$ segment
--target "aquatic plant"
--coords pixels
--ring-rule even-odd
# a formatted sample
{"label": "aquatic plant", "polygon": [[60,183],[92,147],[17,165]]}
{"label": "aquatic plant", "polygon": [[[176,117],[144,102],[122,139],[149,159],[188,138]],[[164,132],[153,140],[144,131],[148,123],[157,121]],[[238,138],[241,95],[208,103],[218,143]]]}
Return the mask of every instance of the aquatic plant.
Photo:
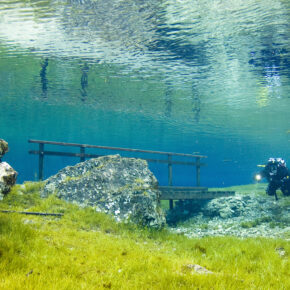
{"label": "aquatic plant", "polygon": [[[288,271],[290,246],[288,241],[262,238],[248,239],[240,239],[233,237],[210,237],[199,239],[190,239],[181,235],[171,234],[165,229],[159,231],[140,227],[132,224],[116,223],[110,216],[95,212],[93,208],[82,208],[59,199],[53,195],[45,199],[40,198],[36,190],[41,184],[30,184],[24,187],[19,185],[14,188],[12,194],[0,202],[0,209],[60,212],[65,214],[62,218],[53,217],[28,216],[16,214],[0,214],[0,289],[159,289],[274,289],[289,289]],[[200,274],[193,269],[196,263],[214,273]]]}

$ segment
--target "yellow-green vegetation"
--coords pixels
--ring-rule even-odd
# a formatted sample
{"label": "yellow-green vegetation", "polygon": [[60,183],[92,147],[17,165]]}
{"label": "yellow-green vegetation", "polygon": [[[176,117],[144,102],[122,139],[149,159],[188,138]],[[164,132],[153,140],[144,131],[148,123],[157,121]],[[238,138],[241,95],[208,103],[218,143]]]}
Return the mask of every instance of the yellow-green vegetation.
{"label": "yellow-green vegetation", "polygon": [[267,217],[258,218],[252,221],[246,221],[241,223],[241,226],[244,228],[250,228],[255,227],[263,223],[264,222],[271,222],[272,220],[271,218],[266,216]]}
{"label": "yellow-green vegetation", "polygon": [[273,218],[266,216],[264,217],[258,218],[252,221],[246,221],[241,223],[241,227],[246,228],[250,228],[258,226],[263,223],[265,222],[269,222],[269,226],[272,228],[276,227],[277,226],[281,228],[284,228],[289,226],[288,221],[289,220],[285,218],[285,219],[282,218],[278,221],[277,221]]}
{"label": "yellow-green vegetation", "polygon": [[[38,183],[28,183],[21,186],[15,186],[11,193],[0,202],[0,209],[26,211],[64,213],[64,217],[38,216],[0,213],[0,289],[165,289],[289,289],[289,255],[290,247],[288,241],[261,238],[249,239],[240,239],[233,237],[211,237],[199,239],[189,239],[184,236],[169,233],[168,230],[155,231],[128,224],[117,223],[105,214],[97,213],[91,208],[82,209],[51,196],[45,199],[39,198],[39,190],[42,185]],[[211,274],[198,274],[192,269],[192,264],[199,264],[214,273]]]}
{"label": "yellow-green vegetation", "polygon": [[[220,188],[212,188],[210,189],[214,191],[216,190],[235,191],[235,193],[239,194],[243,194],[248,195],[248,194],[253,195],[253,194],[258,195],[266,195],[266,193],[267,183],[253,183],[255,184],[241,185],[228,187]],[[279,190],[277,190],[277,195],[280,199],[280,197],[284,197],[281,191]]]}
{"label": "yellow-green vegetation", "polygon": [[80,179],[88,177],[92,174],[91,173],[90,171],[85,172],[87,173],[82,174],[79,176],[72,177],[70,176],[66,176],[64,180],[63,179],[62,183],[66,183],[68,182],[80,180]]}
{"label": "yellow-green vegetation", "polygon": [[143,185],[144,184],[144,180],[140,178],[136,178],[135,181],[135,183]]}
{"label": "yellow-green vegetation", "polygon": [[[265,195],[266,193],[267,183],[254,183],[256,184],[241,185],[228,187],[220,188],[211,188],[211,190],[215,191],[217,190],[234,191],[239,194],[250,194]],[[279,191],[277,191],[278,195],[279,195],[282,193]]]}

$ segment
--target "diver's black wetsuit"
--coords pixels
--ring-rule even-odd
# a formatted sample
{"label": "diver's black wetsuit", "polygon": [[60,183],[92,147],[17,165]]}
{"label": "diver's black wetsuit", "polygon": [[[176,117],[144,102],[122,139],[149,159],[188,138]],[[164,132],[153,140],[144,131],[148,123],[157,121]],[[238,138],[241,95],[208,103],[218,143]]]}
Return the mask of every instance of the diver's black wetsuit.
{"label": "diver's black wetsuit", "polygon": [[280,162],[276,159],[271,159],[267,164],[264,169],[261,173],[262,177],[265,177],[268,181],[269,183],[266,191],[268,195],[274,195],[277,201],[277,199],[276,190],[280,188],[282,192],[285,196],[290,194],[290,172],[286,166],[285,167],[285,163]]}

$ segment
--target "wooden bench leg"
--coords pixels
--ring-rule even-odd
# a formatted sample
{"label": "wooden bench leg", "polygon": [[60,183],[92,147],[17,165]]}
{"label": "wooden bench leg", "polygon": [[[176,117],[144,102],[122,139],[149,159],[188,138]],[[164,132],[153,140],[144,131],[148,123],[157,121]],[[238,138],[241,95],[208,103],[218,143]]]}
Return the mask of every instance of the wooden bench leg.
{"label": "wooden bench leg", "polygon": [[173,208],[173,200],[171,198],[169,201],[169,207],[171,211]]}

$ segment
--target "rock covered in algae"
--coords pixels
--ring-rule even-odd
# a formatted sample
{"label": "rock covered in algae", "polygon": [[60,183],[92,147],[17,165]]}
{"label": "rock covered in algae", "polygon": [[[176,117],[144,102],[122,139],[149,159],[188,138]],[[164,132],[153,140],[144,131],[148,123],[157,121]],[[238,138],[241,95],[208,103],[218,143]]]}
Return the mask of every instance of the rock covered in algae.
{"label": "rock covered in algae", "polygon": [[226,219],[240,216],[247,215],[253,211],[259,206],[259,199],[255,197],[245,195],[241,195],[235,194],[236,195],[225,197],[220,197],[212,199],[204,200],[191,200],[179,201],[174,204],[176,205],[172,211],[168,213],[168,221],[172,222],[188,218],[197,214],[201,214],[205,217],[213,218],[214,217],[218,217]]}
{"label": "rock covered in algae", "polygon": [[3,197],[3,195],[7,194],[10,190],[12,186],[16,183],[16,179],[18,174],[9,164],[5,162],[1,162],[1,158],[9,151],[8,143],[4,140],[0,138],[0,201]]}
{"label": "rock covered in algae", "polygon": [[203,211],[205,216],[213,217],[215,216],[219,216],[222,218],[229,218],[242,215],[246,212],[247,202],[248,198],[244,196],[240,196],[236,195],[237,196],[223,197],[217,198],[210,201],[203,207]]}
{"label": "rock covered in algae", "polygon": [[157,180],[149,169],[146,161],[140,159],[119,157],[121,155],[111,155],[92,159],[79,163],[74,166],[69,166],[61,170],[55,175],[49,178],[45,181],[45,185],[42,191],[42,196],[45,197],[54,192],[58,197],[70,202],[74,202],[84,206],[93,206],[99,211],[111,214],[119,221],[131,221],[146,226],[159,228],[165,225],[165,218],[159,204],[160,200],[160,194]]}
{"label": "rock covered in algae", "polygon": [[5,140],[1,139],[0,140],[0,158],[1,158],[7,153],[9,149],[8,144]]}
{"label": "rock covered in algae", "polygon": [[1,198],[2,197],[9,192],[11,188],[16,182],[17,176],[18,174],[9,164],[5,162],[1,162],[0,165],[0,200]]}

